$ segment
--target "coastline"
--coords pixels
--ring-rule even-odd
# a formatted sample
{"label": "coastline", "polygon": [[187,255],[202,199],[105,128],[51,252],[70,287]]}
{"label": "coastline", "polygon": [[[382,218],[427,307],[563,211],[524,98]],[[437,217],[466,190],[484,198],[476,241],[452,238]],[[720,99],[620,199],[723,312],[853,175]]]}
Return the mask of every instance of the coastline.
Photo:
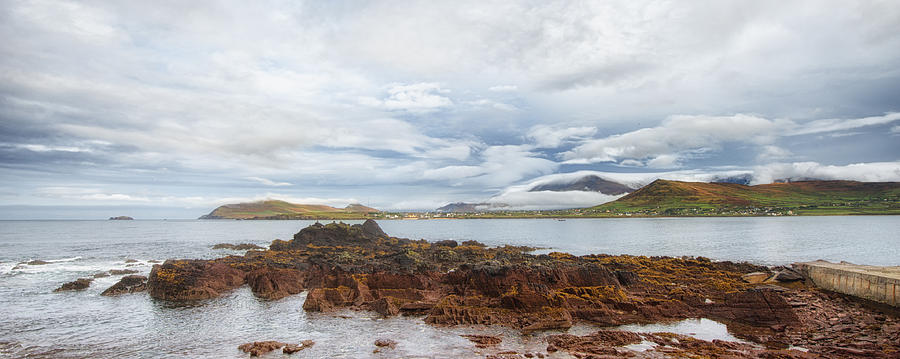
{"label": "coastline", "polygon": [[[786,267],[768,268],[747,263],[713,262],[703,257],[687,258],[595,255],[577,256],[556,252],[544,255],[531,255],[527,247],[488,248],[476,242],[408,240],[385,235],[373,220],[358,225],[316,224],[297,233],[291,241],[274,241],[268,250],[209,260],[171,260],[153,266],[147,285],[150,296],[163,301],[206,300],[247,284],[257,297],[271,300],[306,292],[304,311],[327,313],[345,309],[373,311],[385,317],[400,315],[424,316],[424,322],[433,325],[497,325],[512,328],[524,334],[569,328],[581,321],[608,326],[635,323],[661,322],[691,318],[713,318],[727,323],[729,331],[752,344],[693,341],[686,337],[641,335],[618,331],[602,331],[583,336],[549,336],[546,351],[532,355],[557,352],[623,354],[621,347],[647,341],[690,355],[718,356],[728,352],[741,357],[767,357],[775,354],[798,358],[812,352],[825,357],[872,355],[888,357],[897,351],[892,342],[900,337],[900,325],[895,314],[884,316],[858,300],[822,291],[810,285],[803,276]],[[848,335],[831,328],[832,320],[809,319],[834,316],[843,313],[839,320],[862,324],[853,330],[876,339],[869,346],[845,346]],[[878,322],[887,323],[887,332],[873,329]],[[692,347],[675,343],[693,342]],[[257,342],[268,338],[247,338]],[[825,333],[834,337],[819,338]]]}

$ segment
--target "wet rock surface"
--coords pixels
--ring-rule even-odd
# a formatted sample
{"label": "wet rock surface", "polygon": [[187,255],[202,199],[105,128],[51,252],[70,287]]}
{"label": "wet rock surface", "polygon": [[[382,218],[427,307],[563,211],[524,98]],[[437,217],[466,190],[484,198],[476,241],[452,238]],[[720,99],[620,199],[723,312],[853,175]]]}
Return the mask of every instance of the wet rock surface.
{"label": "wet rock surface", "polygon": [[271,268],[267,267],[250,271],[246,275],[246,280],[255,296],[262,298],[273,300],[279,299],[287,296],[300,293],[303,289],[302,283],[304,278],[301,272],[295,269],[277,268]]}
{"label": "wet rock surface", "polygon": [[246,343],[239,346],[238,349],[253,356],[259,356],[281,348],[286,346],[288,344],[282,342],[274,341],[260,341],[258,342]]}
{"label": "wet rock surface", "polygon": [[[303,310],[325,312],[346,309],[375,311],[384,316],[405,315],[425,315],[424,322],[436,325],[500,325],[527,332],[569,328],[579,321],[607,326],[705,317],[725,321],[733,335],[762,345],[717,341],[707,342],[680,336],[606,333],[583,339],[560,337],[547,347],[589,357],[645,355],[624,346],[646,342],[656,343],[655,355],[693,356],[726,357],[896,357],[899,339],[897,313],[879,311],[805,286],[805,281],[790,272],[744,263],[714,262],[702,257],[661,257],[593,255],[575,256],[566,253],[530,254],[532,248],[508,246],[491,248],[473,241],[432,243],[388,236],[371,219],[360,225],[314,224],[298,232],[291,241],[274,240],[268,250],[210,260],[169,260],[152,268],[148,284],[151,297],[167,300],[191,300],[212,298],[247,283],[256,296],[272,300],[308,290]],[[764,279],[749,283],[744,276],[756,272]],[[792,345],[809,349],[809,353],[783,350]],[[594,349],[578,349],[595,342]],[[525,355],[513,353],[491,355]]]}
{"label": "wet rock surface", "polygon": [[283,354],[292,354],[309,348],[313,346],[315,342],[311,340],[305,340],[298,344],[286,344],[282,350]]}
{"label": "wet rock surface", "polygon": [[212,245],[212,249],[225,249],[241,251],[242,250],[264,250],[265,248],[254,244],[248,243],[236,244],[222,243]]}
{"label": "wet rock surface", "polygon": [[140,272],[136,270],[126,269],[112,269],[108,271],[109,275],[121,275],[134,274]]}
{"label": "wet rock surface", "polygon": [[[785,359],[799,358],[819,358],[819,356],[798,350],[765,349],[751,344],[717,340],[709,341],[702,340],[687,336],[670,333],[639,333],[609,330],[611,331],[600,331],[584,336],[577,336],[568,334],[556,335],[548,337],[548,346],[546,350],[551,353],[563,351],[572,355],[577,358],[619,358],[623,357],[642,358],[777,358]],[[635,350],[629,346],[640,345],[641,350]]]}
{"label": "wet rock surface", "polygon": [[102,292],[101,295],[108,296],[112,296],[131,293],[142,292],[147,290],[147,277],[138,275],[129,275],[121,278],[120,281]]}
{"label": "wet rock surface", "polygon": [[393,340],[389,339],[382,339],[384,338],[375,340],[374,345],[377,347],[387,347],[392,349],[397,347],[397,342]]}
{"label": "wet rock surface", "polygon": [[53,291],[56,292],[67,291],[80,290],[84,290],[88,288],[92,282],[94,278],[79,278],[74,281],[65,283],[58,288]]}
{"label": "wet rock surface", "polygon": [[477,348],[485,348],[498,345],[502,342],[501,338],[496,336],[482,335],[462,335],[462,337],[466,338],[470,341],[474,343]]}
{"label": "wet rock surface", "polygon": [[150,294],[153,298],[178,301],[207,299],[217,297],[223,292],[236,288],[244,284],[245,273],[224,263],[204,260],[168,260],[160,265],[154,265],[151,271],[148,283]]}

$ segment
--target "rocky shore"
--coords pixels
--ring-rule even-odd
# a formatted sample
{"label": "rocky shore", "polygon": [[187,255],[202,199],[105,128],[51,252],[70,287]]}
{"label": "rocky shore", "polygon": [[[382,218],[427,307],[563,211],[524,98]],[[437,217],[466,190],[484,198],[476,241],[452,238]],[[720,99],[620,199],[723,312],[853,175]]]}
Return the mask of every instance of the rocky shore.
{"label": "rocky shore", "polygon": [[[581,337],[566,334],[549,337],[546,352],[567,352],[578,358],[629,357],[708,357],[789,358],[900,357],[900,323],[896,311],[808,287],[795,273],[744,263],[714,262],[702,257],[686,258],[599,255],[575,256],[563,253],[532,255],[533,248],[508,246],[491,248],[474,241],[449,241],[431,242],[387,236],[373,220],[359,225],[315,224],[298,232],[291,241],[275,240],[268,250],[251,250],[242,256],[230,256],[212,260],[169,260],[153,267],[146,285],[150,295],[158,300],[180,301],[209,299],[246,284],[258,298],[273,300],[307,291],[304,311],[328,312],[342,309],[369,310],[384,316],[420,315],[431,325],[498,325],[517,329],[523,333],[568,328],[580,321],[603,326],[668,321],[701,317],[726,322],[732,334],[755,344],[700,340],[676,335],[602,331]],[[133,283],[122,284],[122,292],[142,290],[140,278],[130,278]],[[488,338],[472,337],[473,345],[489,347],[500,341]],[[547,353],[494,353],[498,357],[536,357]],[[641,350],[628,349],[629,345],[644,343]]]}

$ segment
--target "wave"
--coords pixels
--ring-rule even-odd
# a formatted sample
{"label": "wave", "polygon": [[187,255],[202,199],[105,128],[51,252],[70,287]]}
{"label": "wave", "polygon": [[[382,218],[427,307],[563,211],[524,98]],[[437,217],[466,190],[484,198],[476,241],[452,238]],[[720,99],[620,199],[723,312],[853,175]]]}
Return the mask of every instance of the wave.
{"label": "wave", "polygon": [[10,262],[0,263],[0,275],[41,274],[82,272],[85,275],[90,275],[102,272],[107,272],[112,269],[132,269],[142,272],[148,272],[153,263],[148,262],[151,260],[138,260],[134,262],[126,262],[119,258],[102,260],[82,260],[82,256],[48,260],[37,260],[41,264],[28,264],[36,260],[31,260],[20,262]]}
{"label": "wave", "polygon": [[55,263],[70,262],[76,261],[82,259],[82,257],[80,256],[75,256],[77,257],[66,258],[49,260],[45,260],[45,262]]}

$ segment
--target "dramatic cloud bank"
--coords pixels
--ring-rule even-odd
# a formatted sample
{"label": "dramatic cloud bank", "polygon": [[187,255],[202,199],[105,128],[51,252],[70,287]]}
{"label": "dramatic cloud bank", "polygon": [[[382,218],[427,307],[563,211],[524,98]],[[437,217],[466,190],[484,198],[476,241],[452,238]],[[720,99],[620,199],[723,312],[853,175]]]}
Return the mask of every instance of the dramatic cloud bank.
{"label": "dramatic cloud bank", "polygon": [[594,193],[530,193],[510,190],[557,175],[591,170],[625,178],[650,178],[661,173],[703,176],[730,171],[751,171],[756,182],[788,177],[891,180],[900,151],[900,71],[900,7],[890,2],[834,3],[824,6],[818,1],[727,3],[708,1],[687,4],[647,1],[582,3],[457,1],[444,3],[383,1],[366,3],[287,1],[198,3],[42,1],[0,3],[0,201],[0,218],[16,218],[25,206],[123,206],[136,211],[151,207],[179,208],[178,215],[197,216],[226,199],[266,198],[273,189],[285,198],[338,205],[351,200],[385,209],[431,209],[446,202],[500,200],[525,208],[579,206],[609,199]]}

